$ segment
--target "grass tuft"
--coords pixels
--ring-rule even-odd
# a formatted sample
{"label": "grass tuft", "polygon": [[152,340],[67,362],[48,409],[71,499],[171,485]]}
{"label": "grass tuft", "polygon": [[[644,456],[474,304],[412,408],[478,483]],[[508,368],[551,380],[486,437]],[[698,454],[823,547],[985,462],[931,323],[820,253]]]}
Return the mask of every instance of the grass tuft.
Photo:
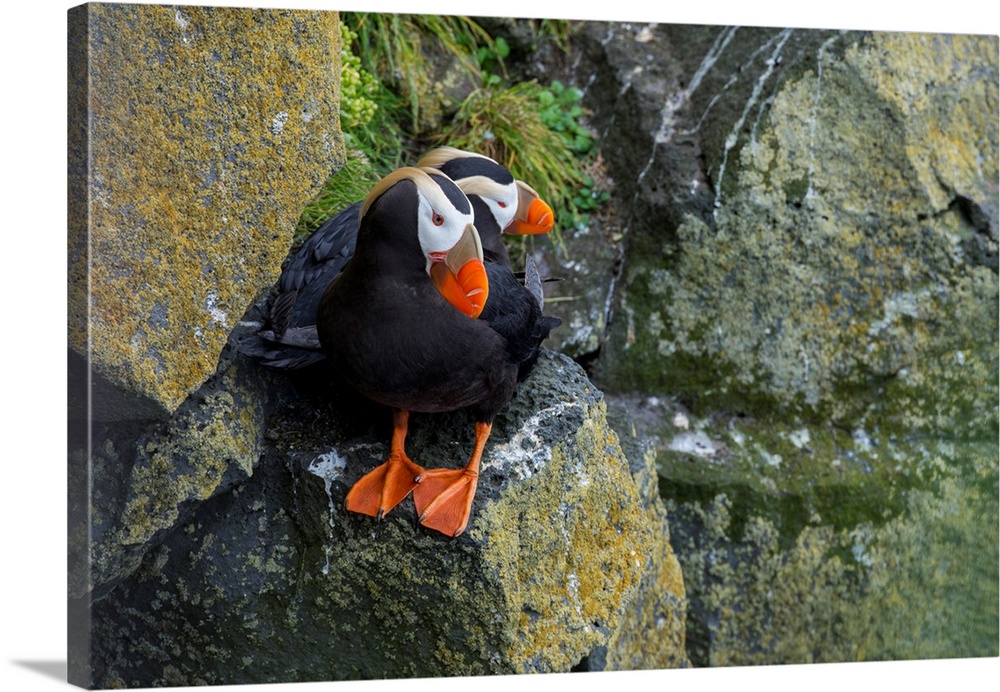
{"label": "grass tuft", "polygon": [[579,123],[585,112],[579,104],[582,94],[578,89],[568,89],[559,83],[544,88],[535,82],[524,82],[505,87],[490,79],[486,86],[473,92],[462,105],[451,124],[439,138],[439,143],[480,152],[493,158],[508,168],[518,178],[530,184],[553,206],[558,218],[565,219],[571,225],[585,223],[587,213],[605,198],[593,191],[594,180],[585,173],[585,159],[595,153],[595,143],[590,133]]}
{"label": "grass tuft", "polygon": [[[349,149],[348,161],[304,211],[296,232],[298,238],[318,227],[324,220],[365,195],[379,177],[414,160],[430,144],[445,144],[488,155],[507,167],[517,177],[535,188],[556,211],[558,223],[550,238],[560,247],[563,241],[558,229],[587,223],[588,215],[608,198],[589,174],[598,157],[595,139],[583,124],[586,115],[580,90],[555,82],[545,87],[533,81],[510,83],[504,62],[512,50],[504,36],[491,36],[471,17],[451,16],[342,12],[342,127]],[[443,52],[452,55],[474,84],[478,84],[439,133],[428,138],[419,132],[420,97],[435,71],[432,55]],[[573,27],[567,20],[542,20],[534,25],[538,35],[566,51]]]}
{"label": "grass tuft", "polygon": [[317,229],[324,221],[338,213],[351,204],[365,197],[379,178],[367,156],[360,151],[353,149],[348,151],[345,165],[327,180],[324,187],[306,207],[299,220],[295,233],[295,243],[303,239]]}

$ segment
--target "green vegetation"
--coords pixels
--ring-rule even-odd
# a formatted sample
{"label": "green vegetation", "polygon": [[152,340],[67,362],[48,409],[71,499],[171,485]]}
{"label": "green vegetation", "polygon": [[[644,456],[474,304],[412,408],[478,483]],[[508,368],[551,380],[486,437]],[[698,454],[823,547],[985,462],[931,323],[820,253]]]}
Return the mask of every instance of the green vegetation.
{"label": "green vegetation", "polygon": [[[546,86],[533,81],[519,81],[508,74],[506,63],[513,49],[505,36],[491,36],[476,20],[466,17],[373,13],[343,13],[341,17],[342,58],[341,124],[349,152],[348,164],[330,179],[320,194],[305,210],[296,232],[299,236],[310,233],[331,215],[363,196],[378,177],[412,161],[433,145],[450,145],[492,156],[539,192],[554,208],[561,227],[583,223],[609,196],[595,190],[594,180],[588,173],[597,157],[597,144],[586,126],[581,90],[555,82]],[[531,22],[533,35],[567,49],[571,25],[566,21]],[[466,85],[450,108],[441,109],[441,60],[451,63],[451,71]],[[559,242],[558,226],[553,238]]]}
{"label": "green vegetation", "polygon": [[347,24],[340,22],[341,44],[341,124],[343,129],[349,130],[366,125],[372,121],[378,109],[377,103],[379,84],[377,79],[369,72],[363,69],[360,57],[353,54],[349,48],[358,39],[358,35],[349,28]]}
{"label": "green vegetation", "polygon": [[304,210],[299,220],[295,233],[295,242],[303,240],[320,226],[324,221],[333,216],[354,202],[365,197],[370,189],[378,180],[377,176],[369,159],[357,149],[350,149],[344,167],[327,180],[322,191]]}
{"label": "green vegetation", "polygon": [[385,86],[397,92],[406,99],[412,121],[417,122],[420,115],[423,80],[434,72],[432,57],[434,53],[444,53],[456,58],[460,68],[471,77],[478,75],[479,67],[477,57],[480,46],[489,51],[494,50],[492,37],[477,23],[469,17],[451,16],[350,12],[341,14],[341,23],[353,28],[352,49],[356,51],[364,70],[373,75],[378,75]]}
{"label": "green vegetation", "polygon": [[582,157],[593,151],[593,141],[577,120],[583,109],[577,104],[582,95],[579,90],[563,88],[559,82],[545,89],[534,82],[519,83],[506,88],[490,84],[488,79],[487,85],[473,92],[462,104],[452,124],[440,137],[440,141],[459,148],[478,151],[493,158],[507,167],[516,177],[529,183],[554,207],[558,218],[569,219],[574,223],[582,222],[582,212],[591,210],[576,207],[574,201],[585,196],[588,180],[582,168]]}

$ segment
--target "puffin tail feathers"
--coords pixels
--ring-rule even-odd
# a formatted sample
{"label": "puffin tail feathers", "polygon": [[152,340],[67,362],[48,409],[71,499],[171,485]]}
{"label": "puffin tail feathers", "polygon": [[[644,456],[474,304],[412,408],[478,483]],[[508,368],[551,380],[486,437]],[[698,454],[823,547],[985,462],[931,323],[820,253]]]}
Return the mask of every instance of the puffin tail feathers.
{"label": "puffin tail feathers", "polygon": [[534,260],[529,253],[525,258],[524,284],[536,301],[540,311],[544,306],[544,300],[541,277]]}
{"label": "puffin tail feathers", "polygon": [[317,331],[315,326],[299,328],[290,328],[280,335],[271,330],[266,330],[250,335],[243,339],[239,345],[240,352],[258,359],[266,366],[279,369],[300,369],[324,360],[326,357],[319,340]]}

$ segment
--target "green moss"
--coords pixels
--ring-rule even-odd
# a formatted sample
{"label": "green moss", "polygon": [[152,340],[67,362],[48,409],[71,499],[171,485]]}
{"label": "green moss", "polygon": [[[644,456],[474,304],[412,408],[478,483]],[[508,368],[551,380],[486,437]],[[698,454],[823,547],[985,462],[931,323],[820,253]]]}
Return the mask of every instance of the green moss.
{"label": "green moss", "polygon": [[104,440],[87,461],[88,477],[82,480],[89,486],[87,520],[77,530],[86,532],[89,543],[73,546],[88,563],[85,583],[73,583],[72,592],[75,598],[128,577],[151,549],[182,524],[205,501],[216,498],[252,477],[263,450],[265,421],[272,404],[284,389],[275,375],[242,360],[222,360],[219,373],[201,388],[199,395],[184,402],[167,422],[108,423],[95,430],[95,439]]}
{"label": "green moss", "polygon": [[[690,215],[674,230],[633,241],[606,355],[602,354],[598,382],[609,389],[672,393],[702,413],[723,408],[762,416],[781,415],[853,425],[872,420],[898,431],[917,427],[955,428],[996,424],[997,273],[962,251],[964,239],[986,235],[966,209],[990,209],[988,191],[996,186],[997,127],[988,107],[996,98],[996,43],[988,39],[876,35],[852,46],[841,58],[828,53],[817,67],[783,83],[748,142],[728,162],[736,186],[721,193],[712,225]],[[906,79],[890,80],[885,75],[905,72]],[[944,177],[930,180],[928,166]],[[961,131],[960,141],[941,133]],[[982,63],[978,74],[966,66]]]}
{"label": "green moss", "polygon": [[997,448],[995,435],[975,440],[886,435],[807,425],[790,426],[772,422],[720,418],[695,422],[693,427],[715,443],[713,455],[700,457],[668,451],[660,452],[661,489],[669,508],[672,539],[683,569],[690,599],[688,640],[693,661],[703,666],[997,655]]}
{"label": "green moss", "polygon": [[912,450],[896,441],[872,435],[860,428],[853,431],[824,426],[719,416],[696,422],[695,431],[714,443],[714,453],[701,455],[670,450],[668,443],[681,439],[679,431],[662,430],[664,442],[658,457],[661,495],[680,503],[710,504],[718,494],[726,495],[729,505],[729,540],[737,540],[752,518],[763,518],[776,528],[781,547],[788,547],[805,527],[818,521],[840,530],[866,522],[882,523],[902,512],[908,491],[923,484]]}
{"label": "green moss", "polygon": [[801,205],[805,200],[809,191],[809,180],[804,176],[794,180],[785,181],[782,186],[786,201],[786,203],[794,205]]}

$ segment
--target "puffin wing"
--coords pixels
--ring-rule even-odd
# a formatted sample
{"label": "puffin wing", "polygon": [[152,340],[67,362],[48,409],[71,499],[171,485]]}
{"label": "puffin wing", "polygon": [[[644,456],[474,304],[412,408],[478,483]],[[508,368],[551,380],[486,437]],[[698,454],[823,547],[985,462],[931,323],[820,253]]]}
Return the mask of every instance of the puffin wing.
{"label": "puffin wing", "polygon": [[360,224],[359,215],[362,202],[358,201],[327,220],[311,234],[301,246],[298,251],[286,264],[279,279],[279,287],[282,293],[301,289],[332,271],[336,276],[354,253]]}
{"label": "puffin wing", "polygon": [[320,298],[328,285],[343,269],[354,253],[359,229],[359,213],[361,206],[360,200],[329,219],[308,237],[298,251],[287,263],[278,281],[279,294],[272,305],[270,315],[273,332],[280,337],[290,328],[315,325],[315,317]]}
{"label": "puffin wing", "polygon": [[524,280],[535,287],[530,287],[504,266],[491,263],[486,264],[491,294],[479,319],[486,321],[490,327],[505,339],[508,360],[519,367],[518,380],[527,376],[537,359],[543,342],[550,332],[562,322],[559,318],[542,315],[541,280],[534,264],[529,258]]}

